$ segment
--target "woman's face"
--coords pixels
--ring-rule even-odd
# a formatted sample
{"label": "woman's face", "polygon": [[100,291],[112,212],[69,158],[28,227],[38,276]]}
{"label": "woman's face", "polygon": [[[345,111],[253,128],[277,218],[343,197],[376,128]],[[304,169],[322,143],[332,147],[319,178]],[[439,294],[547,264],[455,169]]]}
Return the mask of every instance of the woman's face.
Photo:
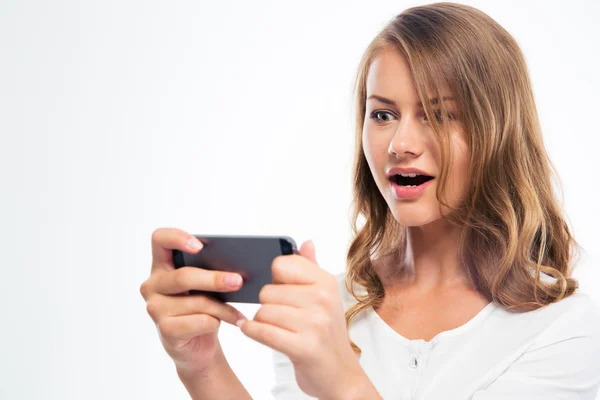
{"label": "woman's face", "polygon": [[[391,48],[380,53],[371,65],[366,84],[367,93],[365,122],[363,126],[362,139],[363,149],[372,174],[379,189],[395,218],[401,224],[407,226],[424,226],[441,218],[439,204],[435,195],[439,172],[441,168],[441,152],[433,131],[428,122],[416,91],[408,65],[402,56]],[[451,131],[449,144],[452,157],[449,171],[446,198],[451,207],[457,206],[465,194],[468,175],[468,149],[459,123],[453,119],[459,113],[455,101],[449,101],[449,109],[450,127]],[[421,171],[416,173],[433,177],[423,184],[426,177],[395,177],[395,173],[408,171],[392,171],[393,168],[408,169],[415,168]],[[448,208],[442,207],[443,216],[447,214]],[[443,97],[452,95],[446,91],[442,91]],[[438,113],[440,122],[444,116]],[[417,185],[411,188],[405,185]]]}

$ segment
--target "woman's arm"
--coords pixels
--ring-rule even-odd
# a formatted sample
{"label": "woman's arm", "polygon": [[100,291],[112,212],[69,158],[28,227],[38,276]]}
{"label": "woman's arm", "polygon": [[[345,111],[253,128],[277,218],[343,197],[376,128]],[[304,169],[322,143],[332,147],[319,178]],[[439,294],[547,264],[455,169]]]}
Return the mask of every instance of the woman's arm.
{"label": "woman's arm", "polygon": [[217,345],[214,363],[210,370],[201,376],[186,373],[185,371],[177,370],[178,376],[190,395],[192,400],[252,400],[252,398],[235,374],[229,365],[225,357],[220,344]]}

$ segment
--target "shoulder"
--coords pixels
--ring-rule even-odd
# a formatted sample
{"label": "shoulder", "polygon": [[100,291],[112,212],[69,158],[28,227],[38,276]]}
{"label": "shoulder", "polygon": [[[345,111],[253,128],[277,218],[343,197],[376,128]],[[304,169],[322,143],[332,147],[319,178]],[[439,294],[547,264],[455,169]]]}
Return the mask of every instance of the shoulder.
{"label": "shoulder", "polygon": [[[585,385],[593,383],[596,387],[600,384],[600,375],[596,372],[600,370],[600,306],[588,295],[580,291],[575,293],[556,302],[535,310],[517,314],[513,314],[501,311],[506,317],[504,329],[500,329],[504,334],[511,333],[521,338],[522,342],[526,347],[513,366],[515,371],[523,369],[528,374],[549,379],[557,373],[556,379],[561,380],[566,385]],[[528,368],[535,368],[534,372]]]}
{"label": "shoulder", "polygon": [[[540,348],[552,343],[569,339],[571,342],[580,344],[581,341],[589,341],[590,345],[595,348],[600,359],[600,306],[587,294],[579,290],[574,293],[555,302],[531,311],[524,312],[508,310],[500,306],[492,314],[488,322],[496,328],[503,328],[520,334],[525,339],[535,338],[530,349]],[[556,282],[555,278],[542,272],[541,280],[545,282]]]}
{"label": "shoulder", "polygon": [[600,361],[600,308],[596,302],[588,295],[582,292],[576,292],[574,294],[534,311],[530,312],[532,318],[543,320],[548,322],[547,327],[540,334],[535,342],[534,346],[543,346],[549,343],[570,339],[579,345],[586,344],[595,350]]}
{"label": "shoulder", "polygon": [[[586,293],[578,289],[576,292],[556,302],[547,305],[530,313],[536,314],[551,315],[555,317],[559,317],[563,320],[571,320],[577,327],[582,320],[580,316],[584,315],[596,324],[600,324],[600,306]],[[541,280],[550,283],[555,283],[557,279],[542,272],[541,275]]]}
{"label": "shoulder", "polygon": [[494,350],[498,349],[504,353],[505,357],[499,357],[498,369],[490,368],[491,385],[476,393],[473,399],[482,399],[497,398],[501,395],[507,398],[529,393],[531,398],[549,398],[590,399],[595,397],[600,383],[600,307],[586,293],[576,293],[537,310],[519,313],[510,313],[500,309],[495,312],[497,324],[491,324],[494,331],[491,335],[496,335]]}

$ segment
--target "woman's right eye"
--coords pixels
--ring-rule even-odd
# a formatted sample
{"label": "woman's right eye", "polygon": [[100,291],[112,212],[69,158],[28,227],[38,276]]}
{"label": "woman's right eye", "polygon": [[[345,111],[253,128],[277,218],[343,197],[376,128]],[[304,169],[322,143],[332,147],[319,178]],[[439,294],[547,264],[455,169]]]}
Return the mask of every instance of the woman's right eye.
{"label": "woman's right eye", "polygon": [[389,122],[389,119],[383,120],[381,120],[378,116],[379,114],[390,115],[393,117],[393,116],[390,112],[384,111],[375,111],[370,114],[370,118],[374,120],[378,123]]}

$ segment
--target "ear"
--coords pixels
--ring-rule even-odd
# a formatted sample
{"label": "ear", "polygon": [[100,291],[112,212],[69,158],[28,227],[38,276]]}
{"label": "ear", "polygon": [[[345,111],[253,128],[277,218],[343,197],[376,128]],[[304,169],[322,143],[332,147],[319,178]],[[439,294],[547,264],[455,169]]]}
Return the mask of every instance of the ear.
{"label": "ear", "polygon": [[313,263],[318,264],[316,260],[314,243],[310,240],[305,242],[301,245],[299,252],[300,255],[308,259],[313,262]]}

